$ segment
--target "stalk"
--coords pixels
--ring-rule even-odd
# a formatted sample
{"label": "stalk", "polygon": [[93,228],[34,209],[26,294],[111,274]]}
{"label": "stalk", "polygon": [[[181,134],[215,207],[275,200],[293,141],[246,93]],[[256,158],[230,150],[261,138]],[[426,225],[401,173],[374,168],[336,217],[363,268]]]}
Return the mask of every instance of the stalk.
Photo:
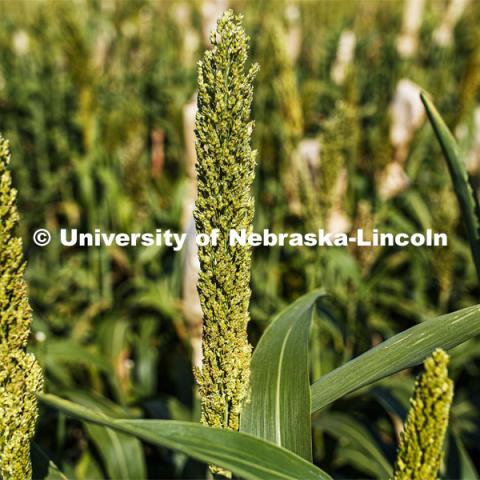
{"label": "stalk", "polygon": [[11,175],[8,169],[10,155],[7,142],[0,136],[0,325],[0,478],[12,480],[26,480],[32,477],[30,457],[30,441],[34,435],[38,412],[36,393],[41,392],[43,384],[42,372],[33,355],[26,353],[27,340],[30,334],[31,310],[28,301],[26,286],[23,276],[25,265],[23,259],[21,239],[15,235],[15,228],[18,222],[18,214],[16,206],[16,192],[12,185]]}

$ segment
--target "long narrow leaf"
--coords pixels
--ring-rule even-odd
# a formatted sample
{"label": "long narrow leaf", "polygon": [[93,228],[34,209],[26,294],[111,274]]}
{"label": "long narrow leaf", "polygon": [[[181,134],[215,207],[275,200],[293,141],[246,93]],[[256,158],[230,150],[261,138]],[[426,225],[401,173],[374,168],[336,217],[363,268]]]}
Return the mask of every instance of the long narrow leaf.
{"label": "long narrow leaf", "polygon": [[258,480],[270,479],[274,480],[313,479],[317,480],[330,478],[327,474],[302,458],[283,448],[247,434],[207,427],[197,423],[161,420],[118,420],[71,402],[52,395],[40,395],[41,402],[53,407],[74,418],[111,428],[117,431],[133,435],[147,442],[179,451],[198,460],[220,466],[245,479]]}
{"label": "long narrow leaf", "polygon": [[311,387],[312,403],[312,413],[318,411],[334,401],[360,388],[405,369],[419,364],[438,347],[448,350],[479,334],[480,334],[480,304],[426,321],[390,338],[363,354],[317,380]]}
{"label": "long narrow leaf", "polygon": [[324,292],[314,291],[300,298],[277,317],[266,330],[256,348],[251,363],[250,397],[242,409],[240,431],[271,441],[290,450],[309,461],[312,461],[311,426],[308,361],[308,342],[313,309],[316,301]]}
{"label": "long narrow leaf", "polygon": [[462,214],[474,262],[479,280],[480,280],[480,221],[478,215],[478,205],[471,186],[469,180],[465,165],[459,155],[458,147],[456,141],[437,110],[433,104],[424,93],[421,93],[421,99],[425,107],[428,116],[445,157]]}
{"label": "long narrow leaf", "polygon": [[[143,450],[140,442],[137,438],[97,425],[85,421],[85,426],[88,436],[95,445],[104,463],[107,472],[110,478],[122,478],[122,480],[140,480],[146,478],[146,468]],[[106,401],[102,402],[84,392],[78,391],[71,391],[68,395],[71,399],[93,411],[110,415],[112,417],[119,418],[119,414],[110,407]]]}

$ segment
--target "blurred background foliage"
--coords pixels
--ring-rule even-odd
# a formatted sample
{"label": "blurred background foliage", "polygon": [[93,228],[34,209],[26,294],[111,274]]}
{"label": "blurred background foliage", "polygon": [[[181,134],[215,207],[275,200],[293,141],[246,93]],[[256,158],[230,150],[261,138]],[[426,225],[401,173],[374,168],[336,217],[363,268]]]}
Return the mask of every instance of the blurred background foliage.
{"label": "blurred background foliage", "polygon": [[[192,244],[178,254],[167,248],[63,248],[57,241],[42,250],[33,244],[30,237],[37,228],[140,232],[156,230],[191,231],[195,187],[193,134],[196,65],[217,17],[229,6],[243,13],[252,44],[251,57],[261,65],[254,98],[254,141],[258,154],[255,228],[279,231],[348,231],[359,227],[411,233],[431,228],[449,233],[448,248],[365,248],[361,249],[255,248],[252,276],[251,339],[254,344],[274,314],[307,290],[321,286],[330,293],[329,303],[318,312],[311,341],[311,376],[315,379],[387,337],[432,316],[477,303],[480,293],[448,172],[418,98],[419,87],[429,92],[456,135],[474,184],[480,179],[480,4],[472,0],[352,1],[157,0],[5,1],[0,1],[0,131],[12,143],[14,180],[19,196],[31,304],[34,310],[32,348],[45,370],[47,390],[121,417],[195,419],[199,417],[191,364],[198,364],[201,321],[195,289],[197,264]],[[314,461],[337,478],[385,478],[389,475],[415,372],[405,372],[340,401],[314,418]],[[205,467],[182,456],[96,426],[79,424],[44,408],[36,437],[36,454],[47,453],[69,477],[79,479],[113,478],[205,478]],[[479,340],[473,340],[452,351],[451,373],[456,390],[443,474],[444,478],[475,478],[480,467]]]}

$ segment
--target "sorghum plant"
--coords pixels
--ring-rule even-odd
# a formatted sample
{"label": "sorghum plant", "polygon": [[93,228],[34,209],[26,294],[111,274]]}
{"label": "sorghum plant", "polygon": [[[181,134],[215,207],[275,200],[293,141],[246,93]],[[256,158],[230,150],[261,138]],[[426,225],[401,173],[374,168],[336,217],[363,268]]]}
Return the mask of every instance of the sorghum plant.
{"label": "sorghum plant", "polygon": [[31,314],[23,275],[25,264],[23,260],[21,239],[15,235],[14,230],[18,221],[18,215],[16,207],[16,192],[12,187],[12,181],[8,167],[10,156],[7,142],[0,136],[0,313],[0,478],[16,480],[23,480],[31,478],[30,448],[29,443],[33,435],[38,414],[36,394],[42,390],[43,379],[41,370],[33,355],[26,353],[26,346],[30,332]]}
{"label": "sorghum plant", "polygon": [[[254,106],[254,113],[257,128],[256,145],[262,161],[259,166],[257,180],[258,200],[260,204],[269,213],[266,218],[255,219],[259,226],[267,228],[281,228],[284,223],[284,217],[289,210],[297,214],[302,210],[299,195],[299,175],[295,152],[303,133],[303,122],[300,98],[294,69],[287,50],[287,34],[281,19],[273,15],[266,15],[262,7],[258,7],[261,20],[256,27],[257,39],[254,44],[254,58],[261,64],[262,69],[258,77]],[[281,2],[275,9],[281,9]]]}
{"label": "sorghum plant", "polygon": [[198,70],[199,91],[195,133],[196,137],[198,192],[194,214],[198,233],[210,233],[217,228],[219,232],[218,243],[199,247],[200,271],[198,287],[204,319],[203,334],[203,365],[195,372],[202,400],[202,422],[211,426],[238,430],[241,404],[247,390],[251,349],[247,336],[247,325],[249,315],[251,251],[246,247],[228,245],[228,230],[251,229],[254,211],[251,189],[254,176],[255,154],[249,145],[254,122],[250,122],[250,112],[253,95],[252,83],[258,67],[253,65],[246,73],[245,67],[249,40],[241,24],[241,17],[228,10],[217,23],[217,30],[211,34],[212,50],[206,52]]}
{"label": "sorghum plant", "polygon": [[411,406],[400,445],[394,472],[394,480],[433,480],[437,479],[442,457],[442,447],[448,424],[449,411],[453,396],[453,382],[448,377],[448,356],[443,350],[437,349],[424,363],[425,371],[417,380],[413,396],[411,400]]}

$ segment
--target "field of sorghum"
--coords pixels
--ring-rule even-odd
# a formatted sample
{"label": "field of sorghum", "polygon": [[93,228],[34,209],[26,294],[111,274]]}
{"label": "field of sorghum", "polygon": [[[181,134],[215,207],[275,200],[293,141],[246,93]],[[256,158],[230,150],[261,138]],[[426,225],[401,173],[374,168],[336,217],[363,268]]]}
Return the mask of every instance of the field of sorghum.
{"label": "field of sorghum", "polygon": [[[27,265],[24,273],[33,314],[29,347],[43,370],[44,391],[116,418],[194,421],[236,430],[250,356],[247,339],[242,337],[249,315],[248,340],[254,347],[274,317],[305,293],[321,288],[329,294],[318,307],[304,307],[316,312],[307,341],[310,351],[306,380],[314,381],[390,337],[427,320],[478,304],[480,288],[465,227],[467,212],[459,208],[448,166],[419,96],[420,89],[428,93],[456,139],[473,187],[480,182],[480,5],[473,0],[345,1],[168,0],[102,1],[0,1],[0,134],[9,141],[10,165],[20,218],[18,228]],[[312,462],[335,478],[387,478],[391,475],[418,368],[430,351],[396,375],[364,386],[333,403],[314,397]],[[37,228],[146,232],[161,228],[177,232],[209,229],[222,211],[221,221],[281,232],[344,231],[360,228],[412,233],[430,228],[449,234],[448,248],[259,248],[215,257],[217,252],[200,248],[200,265],[192,242],[179,253],[167,248],[67,248],[53,242],[42,250],[30,240]],[[35,478],[45,478],[43,458],[50,458],[69,479],[207,478],[207,467],[165,441],[162,447],[101,425],[73,419],[47,399],[41,403],[32,453]],[[480,340],[474,337],[449,352],[449,375],[455,386],[441,469],[443,478],[476,478],[480,465]],[[244,71],[231,70],[241,87],[240,91],[215,76],[216,88],[238,111],[239,123],[214,111],[208,71],[240,63],[250,44]],[[209,34],[227,7],[241,14],[249,43],[236,23],[225,25],[236,55],[203,56],[210,45]],[[197,152],[214,151],[213,159],[223,158],[209,136],[214,129],[220,138],[235,128],[228,151],[242,169],[225,162],[218,177],[209,177],[208,155],[196,155],[194,129],[197,100],[200,110],[197,125]],[[22,273],[4,254],[12,238],[6,212],[2,209],[2,282]],[[427,361],[425,379],[430,373],[448,393],[452,383],[445,379],[445,356],[440,351]],[[227,415],[215,401],[224,370],[236,374],[222,395],[229,397]],[[213,354],[201,363],[202,315],[197,281],[205,313],[205,329]],[[222,310],[210,292],[221,288],[231,310]],[[247,412],[239,427],[252,434],[255,412]],[[2,208],[11,199],[2,164]],[[3,316],[12,302],[3,283],[0,290]],[[8,335],[0,334],[0,357],[13,344]],[[217,357],[228,358],[230,352],[236,361],[216,371]],[[212,194],[225,201],[226,208],[212,211]],[[37,374],[37,363],[22,353],[22,361]],[[479,331],[476,321],[465,339]],[[25,331],[15,348],[24,349]],[[257,151],[255,169],[249,144]],[[255,207],[247,198],[251,183]],[[0,154],[6,158],[6,146],[2,140]],[[0,367],[0,387],[7,385]],[[193,458],[215,463],[197,453]],[[379,367],[388,369],[389,356]],[[222,319],[220,332],[213,320]]]}

